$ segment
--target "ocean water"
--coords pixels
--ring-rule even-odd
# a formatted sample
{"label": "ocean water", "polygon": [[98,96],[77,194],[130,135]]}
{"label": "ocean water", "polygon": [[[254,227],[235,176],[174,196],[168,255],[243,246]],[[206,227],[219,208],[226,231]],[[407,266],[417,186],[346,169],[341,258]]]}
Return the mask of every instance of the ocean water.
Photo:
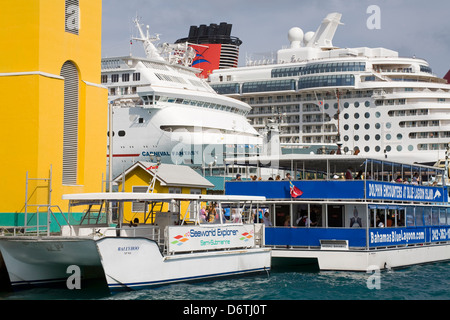
{"label": "ocean water", "polygon": [[450,300],[450,262],[441,262],[413,266],[401,269],[382,271],[378,274],[359,272],[326,271],[308,270],[293,267],[280,269],[275,267],[269,274],[265,274],[205,282],[174,284],[151,289],[118,293],[111,295],[104,287],[97,284],[92,284],[79,290],[38,288],[11,293],[11,292],[0,293],[0,300],[85,300],[126,301],[130,300],[139,301],[146,300],[159,301],[163,300],[168,301],[230,301],[235,300],[242,301],[273,300],[271,301],[292,300]]}

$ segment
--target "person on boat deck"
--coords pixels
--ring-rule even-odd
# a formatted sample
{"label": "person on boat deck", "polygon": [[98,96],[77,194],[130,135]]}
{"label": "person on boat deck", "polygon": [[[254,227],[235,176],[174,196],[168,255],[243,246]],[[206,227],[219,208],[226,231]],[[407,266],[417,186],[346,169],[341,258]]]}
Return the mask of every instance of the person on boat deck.
{"label": "person on boat deck", "polygon": [[267,210],[264,214],[263,219],[263,223],[264,221],[265,226],[272,226],[272,221],[271,223],[269,213]]}
{"label": "person on boat deck", "polygon": [[419,176],[417,172],[415,172],[412,179],[412,184],[414,185],[418,185],[419,183]]}
{"label": "person on boat deck", "polygon": [[362,177],[363,171],[361,170],[360,169],[356,177],[354,178],[360,180],[362,179]]}
{"label": "person on boat deck", "polygon": [[286,216],[284,224],[284,226],[290,226],[290,215]]}
{"label": "person on boat deck", "polygon": [[349,167],[346,172],[345,175],[345,179],[348,180],[353,180],[352,168],[350,167]]}
{"label": "person on boat deck", "polygon": [[200,211],[200,221],[202,222],[206,222],[206,210],[204,206],[203,206],[201,210]]}
{"label": "person on boat deck", "polygon": [[376,223],[377,227],[382,228],[384,227],[384,223],[382,221],[378,215]]}
{"label": "person on boat deck", "polygon": [[242,216],[239,210],[240,209],[235,209],[232,211],[231,220],[232,222],[236,223],[240,223],[242,218]]}
{"label": "person on boat deck", "polygon": [[242,181],[241,176],[241,174],[237,174],[236,177],[235,181]]}
{"label": "person on boat deck", "polygon": [[284,180],[291,180],[291,176],[290,173],[286,173],[286,176]]}

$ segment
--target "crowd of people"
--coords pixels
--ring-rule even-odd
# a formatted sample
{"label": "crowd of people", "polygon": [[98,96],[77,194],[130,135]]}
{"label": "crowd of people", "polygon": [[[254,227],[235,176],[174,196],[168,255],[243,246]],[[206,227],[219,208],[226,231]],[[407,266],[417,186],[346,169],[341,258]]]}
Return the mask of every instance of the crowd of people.
{"label": "crowd of people", "polygon": [[[332,179],[335,180],[342,180],[340,179],[349,180],[373,180],[374,178],[369,170],[365,175],[363,170],[359,170],[356,174],[353,173],[353,169],[350,167],[341,175],[337,174],[333,174]],[[416,172],[410,177],[404,177],[399,173],[393,174],[391,182],[408,184],[417,185],[421,184],[421,180],[418,172]],[[270,176],[267,180],[270,181],[293,180],[290,173],[286,173],[285,177],[282,179],[280,175],[276,175],[275,177]],[[261,181],[264,179],[255,175],[250,175],[250,180],[247,179],[246,181]],[[235,179],[231,181],[243,181],[241,174],[237,174]],[[437,180],[431,177],[430,185],[437,185]],[[295,180],[302,180],[298,176]]]}

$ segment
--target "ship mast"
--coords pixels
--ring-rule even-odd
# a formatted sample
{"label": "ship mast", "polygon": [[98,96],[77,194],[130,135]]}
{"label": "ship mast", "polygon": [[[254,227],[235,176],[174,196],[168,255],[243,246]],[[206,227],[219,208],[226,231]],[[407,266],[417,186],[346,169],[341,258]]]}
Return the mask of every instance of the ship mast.
{"label": "ship mast", "polygon": [[159,36],[154,37],[150,37],[149,34],[149,26],[147,25],[146,29],[146,33],[145,35],[140,24],[138,18],[135,18],[133,21],[135,24],[139,32],[140,36],[140,38],[133,38],[133,40],[135,40],[143,42],[143,44],[146,56],[148,59],[152,59],[161,61],[165,61],[163,59],[154,45],[153,42],[159,40]]}

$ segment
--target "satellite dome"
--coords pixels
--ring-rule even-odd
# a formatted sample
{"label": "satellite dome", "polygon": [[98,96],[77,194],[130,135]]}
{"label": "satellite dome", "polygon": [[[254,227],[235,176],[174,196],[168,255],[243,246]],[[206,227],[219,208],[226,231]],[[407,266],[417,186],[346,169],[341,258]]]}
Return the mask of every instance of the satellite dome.
{"label": "satellite dome", "polygon": [[294,27],[290,29],[288,33],[288,38],[291,43],[291,48],[298,47],[300,47],[300,45],[303,40],[304,35],[303,30],[297,27]]}
{"label": "satellite dome", "polygon": [[307,32],[304,36],[304,40],[305,44],[308,44],[311,40],[314,37],[315,33],[311,31]]}

